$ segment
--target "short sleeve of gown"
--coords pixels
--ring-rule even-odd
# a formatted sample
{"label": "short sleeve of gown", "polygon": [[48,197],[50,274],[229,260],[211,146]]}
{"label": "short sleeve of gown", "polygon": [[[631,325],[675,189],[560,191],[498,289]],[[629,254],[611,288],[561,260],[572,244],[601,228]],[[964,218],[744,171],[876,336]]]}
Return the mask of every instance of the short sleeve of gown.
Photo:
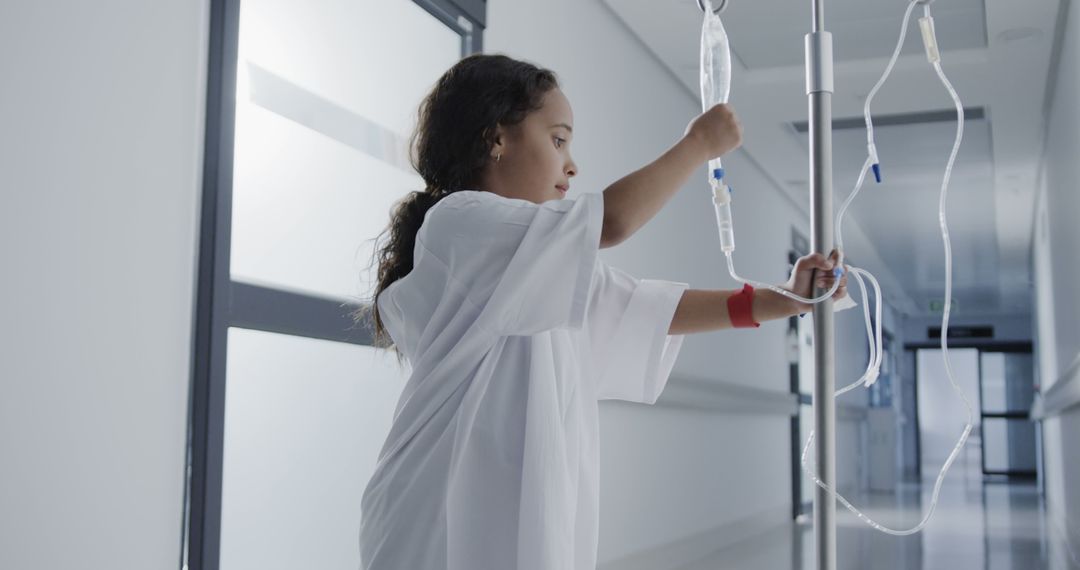
{"label": "short sleeve of gown", "polygon": [[616,399],[649,404],[655,403],[666,385],[685,335],[669,335],[668,331],[681,297],[689,284],[658,280],[639,279],[600,261],[597,265],[584,331],[587,353],[592,361],[592,373],[596,383],[598,399]]}
{"label": "short sleeve of gown", "polygon": [[500,335],[530,335],[556,328],[582,329],[588,302],[590,286],[598,256],[603,217],[603,196],[599,193],[586,193],[573,200],[552,200],[539,204],[478,191],[465,191],[450,195],[432,209],[438,212],[425,222],[417,239],[447,265],[456,285],[463,288],[467,299],[481,308],[481,324]]}

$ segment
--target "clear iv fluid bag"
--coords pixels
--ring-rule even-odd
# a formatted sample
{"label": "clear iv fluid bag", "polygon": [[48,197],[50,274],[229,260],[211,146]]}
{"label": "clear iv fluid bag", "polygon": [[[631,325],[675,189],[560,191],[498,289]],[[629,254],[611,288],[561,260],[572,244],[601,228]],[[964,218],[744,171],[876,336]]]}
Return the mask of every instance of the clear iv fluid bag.
{"label": "clear iv fluid bag", "polygon": [[729,98],[731,77],[731,59],[728,38],[720,18],[709,9],[706,13],[703,23],[701,42],[701,58],[700,83],[703,112],[715,105],[721,103],[727,103]]}
{"label": "clear iv fluid bag", "polygon": [[[701,44],[700,87],[703,113],[717,104],[728,102],[731,80],[731,58],[728,37],[719,16],[713,12],[711,1],[705,0],[706,7],[702,30]],[[709,175],[711,179],[716,171],[722,167],[719,157],[709,160]]]}

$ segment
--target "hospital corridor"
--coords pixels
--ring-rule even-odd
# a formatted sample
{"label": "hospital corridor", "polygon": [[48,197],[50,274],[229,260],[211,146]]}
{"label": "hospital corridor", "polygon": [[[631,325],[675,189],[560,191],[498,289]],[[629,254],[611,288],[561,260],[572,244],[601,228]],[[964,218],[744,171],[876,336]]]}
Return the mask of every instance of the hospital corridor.
{"label": "hospital corridor", "polygon": [[1080,570],[1080,8],[1074,0],[119,0],[105,2],[1,0],[0,7],[0,545],[0,570]]}

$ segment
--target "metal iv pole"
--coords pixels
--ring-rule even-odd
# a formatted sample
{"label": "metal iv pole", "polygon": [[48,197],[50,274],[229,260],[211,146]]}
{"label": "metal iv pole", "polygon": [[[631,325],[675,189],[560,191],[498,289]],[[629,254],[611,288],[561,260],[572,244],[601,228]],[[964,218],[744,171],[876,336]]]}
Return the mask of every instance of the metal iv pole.
{"label": "metal iv pole", "polygon": [[[805,36],[807,93],[809,98],[810,188],[812,251],[828,255],[834,246],[832,147],[832,113],[833,69],[832,35],[824,29],[824,0],[812,0],[811,32]],[[819,478],[828,486],[835,488],[835,352],[833,300],[829,299],[813,306],[815,373],[813,400],[814,422],[816,435],[815,462]],[[813,516],[814,524],[816,569],[821,570],[836,570],[835,501],[831,493],[819,486],[815,486]],[[815,290],[814,296],[822,294],[823,290]]]}

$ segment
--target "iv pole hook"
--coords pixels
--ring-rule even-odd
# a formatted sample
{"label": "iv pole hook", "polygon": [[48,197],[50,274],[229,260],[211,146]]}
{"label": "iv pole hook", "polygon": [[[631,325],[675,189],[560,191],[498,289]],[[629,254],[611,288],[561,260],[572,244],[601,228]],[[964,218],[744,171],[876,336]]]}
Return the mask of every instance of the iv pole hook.
{"label": "iv pole hook", "polygon": [[[713,0],[713,5],[716,7],[712,10],[714,14],[718,14],[727,8],[728,0]],[[705,12],[706,8],[703,0],[697,0],[697,3],[701,11]]]}

